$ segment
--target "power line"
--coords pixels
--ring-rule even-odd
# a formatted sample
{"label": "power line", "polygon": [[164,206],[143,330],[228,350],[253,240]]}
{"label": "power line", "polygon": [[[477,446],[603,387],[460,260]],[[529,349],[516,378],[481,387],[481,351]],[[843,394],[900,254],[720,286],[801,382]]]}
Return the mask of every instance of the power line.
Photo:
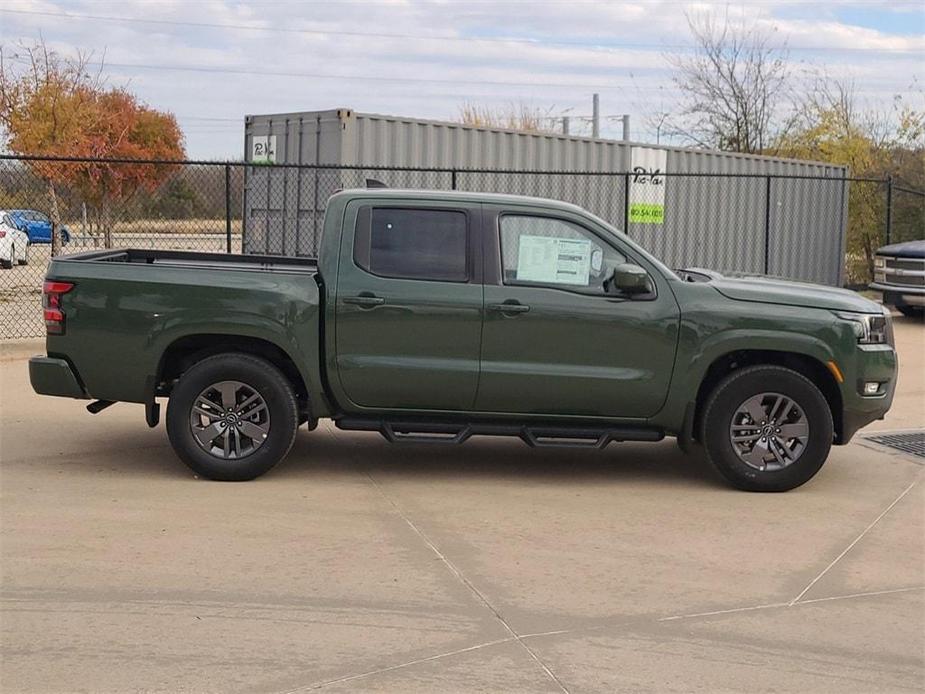
{"label": "power line", "polygon": [[[135,69],[157,71],[193,72],[211,74],[231,74],[264,77],[285,77],[383,82],[441,84],[452,86],[461,85],[514,87],[533,88],[615,90],[649,91],[657,92],[673,89],[675,85],[668,83],[660,85],[642,86],[637,84],[557,82],[538,82],[452,79],[364,75],[336,74],[266,70],[241,67],[218,67],[183,65],[99,62],[90,61],[103,67],[117,68],[131,70]],[[858,89],[857,93],[894,93],[898,89],[882,88],[880,89]],[[17,62],[28,62],[19,58]]]}
{"label": "power line", "polygon": [[[186,72],[213,74],[229,74],[264,77],[270,76],[277,77],[349,80],[375,82],[442,84],[452,86],[463,85],[563,89],[591,89],[604,91],[625,90],[658,92],[673,88],[671,84],[647,86],[614,83],[602,84],[567,82],[563,83],[484,80],[458,80],[431,78],[312,73],[306,72],[277,71],[238,67],[217,67],[182,65],[101,62],[91,61],[101,66],[131,70],[139,70]],[[891,89],[859,89],[857,93],[893,93]],[[29,61],[13,56],[10,60],[25,63]],[[584,117],[574,116],[579,120]]]}
{"label": "power line", "polygon": [[[489,37],[407,34],[316,29],[302,29],[282,27],[268,27],[249,24],[235,24],[112,16],[29,10],[0,9],[3,13],[96,21],[134,23],[153,25],[246,30],[254,31],[323,36],[345,36],[363,38],[468,42],[495,43],[516,43],[538,46],[553,45],[585,48],[589,51],[599,52],[623,49],[693,50],[697,47],[692,44],[616,43],[590,43],[586,41],[572,41],[508,37]],[[801,52],[874,53],[918,54],[922,52],[922,48],[892,48],[813,46],[788,46],[788,50]]]}
{"label": "power line", "polygon": [[207,73],[212,74],[226,74],[249,75],[263,77],[269,76],[326,79],[352,80],[378,82],[421,83],[456,85],[477,85],[534,88],[548,88],[563,89],[574,88],[608,90],[623,90],[627,89],[655,91],[667,88],[670,85],[642,87],[633,85],[615,83],[605,84],[592,84],[569,82],[562,83],[483,80],[460,80],[433,78],[314,73],[308,72],[279,71],[237,67],[215,67],[203,66],[130,63],[117,63],[106,61],[98,64],[111,68]]}

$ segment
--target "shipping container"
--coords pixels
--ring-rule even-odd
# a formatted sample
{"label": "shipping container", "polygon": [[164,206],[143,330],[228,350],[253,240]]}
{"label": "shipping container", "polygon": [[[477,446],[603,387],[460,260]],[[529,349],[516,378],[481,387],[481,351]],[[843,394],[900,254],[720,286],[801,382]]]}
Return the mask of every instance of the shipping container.
{"label": "shipping container", "polygon": [[847,168],[823,163],[545,133],[535,133],[355,112],[347,108],[325,111],[247,116],[245,120],[245,159],[248,163],[244,215],[244,245],[246,252],[315,255],[327,198],[338,189],[364,186],[369,178],[394,188],[426,188],[511,193],[558,199],[575,203],[619,227],[673,267],[700,266],[719,270],[767,274],[840,285],[847,206]]}

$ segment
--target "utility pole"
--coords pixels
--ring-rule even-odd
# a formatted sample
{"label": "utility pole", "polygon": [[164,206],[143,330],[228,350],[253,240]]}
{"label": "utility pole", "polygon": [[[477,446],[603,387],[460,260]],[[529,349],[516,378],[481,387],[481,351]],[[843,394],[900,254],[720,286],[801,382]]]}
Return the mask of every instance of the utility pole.
{"label": "utility pole", "polygon": [[656,144],[660,144],[660,134],[670,114],[667,112],[659,112],[658,115],[658,119],[655,124],[656,140]]}
{"label": "utility pole", "polygon": [[622,116],[623,141],[630,141],[630,117],[627,113]]}
{"label": "utility pole", "polygon": [[600,129],[600,113],[599,94],[595,93],[593,94],[592,113],[592,138],[599,139]]}
{"label": "utility pole", "polygon": [[569,116],[562,116],[562,133],[565,135],[569,135],[570,121]]}

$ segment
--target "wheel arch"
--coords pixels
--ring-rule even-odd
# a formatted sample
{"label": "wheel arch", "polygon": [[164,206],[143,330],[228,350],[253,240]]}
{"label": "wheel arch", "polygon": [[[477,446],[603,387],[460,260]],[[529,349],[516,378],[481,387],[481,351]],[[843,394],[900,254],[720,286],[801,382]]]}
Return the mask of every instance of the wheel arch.
{"label": "wheel arch", "polygon": [[760,349],[741,349],[728,352],[716,358],[708,367],[697,391],[691,423],[691,437],[698,440],[706,401],[718,383],[729,374],[746,367],[765,365],[788,368],[804,376],[817,386],[822,393],[830,409],[835,430],[835,442],[840,443],[842,439],[843,425],[843,403],[840,388],[833,374],[821,361],[809,355],[797,352]]}
{"label": "wheel arch", "polygon": [[263,358],[280,370],[293,385],[301,413],[307,419],[311,419],[311,395],[304,377],[296,363],[287,351],[275,343],[265,339],[250,336],[208,333],[196,333],[177,338],[165,348],[159,360],[155,380],[157,395],[169,395],[174,383],[184,371],[205,358],[224,353],[243,353]]}

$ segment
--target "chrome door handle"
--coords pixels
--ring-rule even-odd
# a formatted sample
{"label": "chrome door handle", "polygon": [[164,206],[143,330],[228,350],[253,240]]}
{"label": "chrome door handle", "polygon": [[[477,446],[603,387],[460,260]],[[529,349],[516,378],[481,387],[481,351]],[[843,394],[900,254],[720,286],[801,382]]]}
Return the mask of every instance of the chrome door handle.
{"label": "chrome door handle", "polygon": [[386,302],[383,298],[372,295],[360,295],[356,296],[344,297],[342,301],[346,304],[351,304],[363,307],[372,307],[384,304]]}
{"label": "chrome door handle", "polygon": [[512,303],[489,304],[487,308],[492,311],[511,314],[516,313],[525,313],[530,310],[530,306],[518,303]]}

